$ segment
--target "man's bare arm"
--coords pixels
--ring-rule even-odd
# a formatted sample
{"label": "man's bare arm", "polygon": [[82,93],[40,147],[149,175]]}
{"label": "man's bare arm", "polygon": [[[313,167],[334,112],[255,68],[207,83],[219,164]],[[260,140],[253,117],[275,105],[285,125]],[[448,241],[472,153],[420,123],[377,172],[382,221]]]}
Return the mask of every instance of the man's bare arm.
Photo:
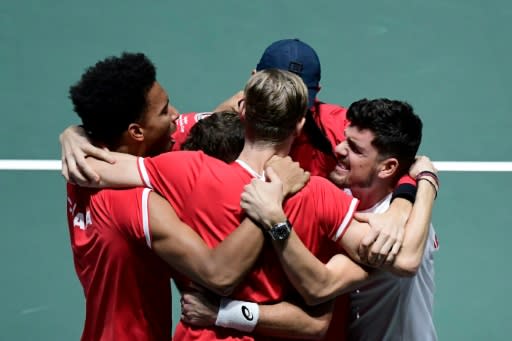
{"label": "man's bare arm", "polygon": [[[308,304],[315,304],[331,298],[343,292],[347,284],[346,280],[347,271],[334,258],[325,265],[315,258],[303,244],[293,231],[286,241],[274,241],[274,245],[289,278]],[[417,250],[414,254],[415,258],[411,257],[412,250],[419,244],[423,243],[419,250],[423,254],[425,240],[428,232],[435,191],[426,181],[421,181],[425,183],[418,187],[417,198],[407,225],[404,241],[405,247],[398,255],[396,261],[387,269],[401,275],[413,275],[417,269]],[[242,199],[242,206],[250,216],[262,222],[264,227],[271,227],[274,223],[286,220],[280,201],[275,199],[279,194],[279,178],[267,183],[253,181],[250,186],[246,186]],[[370,230],[370,225],[353,220],[339,243],[356,262],[364,262],[358,251],[362,239]]]}
{"label": "man's bare arm", "polygon": [[[314,307],[303,307],[291,302],[283,301],[282,303],[259,305],[259,318],[255,327],[252,332],[260,335],[276,337],[284,337],[288,339],[322,339],[327,331],[332,317],[332,303],[330,302]],[[182,312],[181,317],[183,322],[199,327],[207,327],[214,326],[218,316],[219,306],[219,300],[211,297],[211,295],[194,291],[183,293],[181,301]]]}
{"label": "man's bare arm", "polygon": [[240,226],[218,245],[214,248],[209,248],[196,232],[179,219],[171,205],[163,198],[156,193],[151,192],[148,199],[149,223],[152,241],[151,240],[152,249],[171,266],[203,286],[221,295],[228,295],[246,274],[256,259],[262,247],[264,239],[262,230],[249,220],[245,219]]}
{"label": "man's bare arm", "polygon": [[83,128],[79,126],[69,126],[60,134],[59,139],[61,146],[62,174],[67,181],[81,185],[93,184],[99,182],[100,178],[98,174],[86,163],[86,157],[89,156],[111,163],[116,162],[109,152],[93,145],[89,140]]}
{"label": "man's bare arm", "polygon": [[[364,218],[371,228],[361,241],[359,248],[359,254],[367,259],[368,263],[374,266],[380,266],[384,263],[389,265],[392,264],[401,247],[405,231],[405,227],[411,213],[413,204],[408,200],[401,198],[397,198],[391,202],[389,208],[383,214],[375,214]],[[360,213],[355,213],[354,218],[359,220]]]}
{"label": "man's bare arm", "polygon": [[143,160],[131,154],[112,152],[108,152],[115,161],[114,163],[110,163],[96,159],[92,157],[86,157],[86,163],[89,168],[93,170],[99,177],[99,181],[93,183],[79,184],[84,187],[105,188],[124,188],[144,186],[143,181],[139,173],[137,162],[141,161]]}
{"label": "man's bare arm", "polygon": [[[273,242],[279,258],[288,277],[294,286],[305,300],[307,304],[314,305],[328,301],[340,294],[350,291],[368,277],[367,271],[362,268],[347,257],[341,254],[334,256],[326,265],[317,259],[304,245],[293,229],[287,240]],[[266,228],[287,219],[282,208],[282,185],[280,179],[270,166],[265,170],[270,182],[265,182],[254,180],[246,187],[242,196],[241,205],[249,216],[259,222]]]}

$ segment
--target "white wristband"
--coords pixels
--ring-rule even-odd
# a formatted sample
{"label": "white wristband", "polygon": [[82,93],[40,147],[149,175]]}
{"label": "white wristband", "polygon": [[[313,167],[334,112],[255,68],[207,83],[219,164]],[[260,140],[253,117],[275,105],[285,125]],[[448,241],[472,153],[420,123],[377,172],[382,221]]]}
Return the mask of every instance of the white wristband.
{"label": "white wristband", "polygon": [[221,301],[215,325],[221,327],[230,328],[245,332],[252,332],[257,324],[259,317],[259,307],[257,303],[234,300],[227,298],[222,298]]}

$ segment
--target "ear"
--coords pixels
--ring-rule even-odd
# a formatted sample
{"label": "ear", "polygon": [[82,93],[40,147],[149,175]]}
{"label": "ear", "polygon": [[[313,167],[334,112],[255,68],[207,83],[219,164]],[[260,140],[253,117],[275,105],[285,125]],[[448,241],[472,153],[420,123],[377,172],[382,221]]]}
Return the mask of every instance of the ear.
{"label": "ear", "polygon": [[252,69],[251,73],[251,77],[252,76],[257,72],[256,69]]}
{"label": "ear", "polygon": [[131,123],[127,129],[128,135],[131,139],[138,142],[142,142],[144,139],[144,129],[137,123]]}
{"label": "ear", "polygon": [[246,104],[245,99],[240,101],[239,102],[239,106],[238,111],[239,109],[239,114],[242,120],[245,120],[246,108]]}
{"label": "ear", "polygon": [[398,170],[399,163],[397,159],[395,158],[387,158],[380,162],[378,168],[379,166],[378,177],[382,179],[386,179],[391,178],[395,175]]}
{"label": "ear", "polygon": [[298,123],[297,123],[295,132],[295,136],[299,136],[302,130],[306,119],[304,115]]}
{"label": "ear", "polygon": [[319,93],[321,91],[322,87],[319,83],[317,93]]}

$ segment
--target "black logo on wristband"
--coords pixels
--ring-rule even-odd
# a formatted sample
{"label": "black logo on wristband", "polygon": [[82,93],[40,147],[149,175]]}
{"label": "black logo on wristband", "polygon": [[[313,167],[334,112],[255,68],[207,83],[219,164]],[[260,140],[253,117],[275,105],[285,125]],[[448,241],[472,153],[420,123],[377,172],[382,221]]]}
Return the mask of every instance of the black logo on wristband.
{"label": "black logo on wristband", "polygon": [[252,313],[249,308],[247,308],[244,304],[241,309],[242,309],[242,313],[246,320],[251,321],[252,321],[254,317]]}

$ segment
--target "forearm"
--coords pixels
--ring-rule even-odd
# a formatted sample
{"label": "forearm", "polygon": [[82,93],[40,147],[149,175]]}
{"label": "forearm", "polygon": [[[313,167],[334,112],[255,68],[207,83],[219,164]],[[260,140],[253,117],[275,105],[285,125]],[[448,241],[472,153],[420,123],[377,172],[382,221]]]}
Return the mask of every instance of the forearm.
{"label": "forearm", "polygon": [[288,239],[283,242],[275,241],[274,244],[283,267],[289,279],[308,305],[316,305],[330,300],[336,296],[345,293],[349,291],[366,279],[368,275],[366,271],[347,257],[341,254],[336,255],[330,259],[328,263],[324,264],[313,255],[303,244],[295,233],[292,233]]}
{"label": "forearm", "polygon": [[428,239],[432,211],[436,192],[431,185],[425,181],[418,181],[418,188],[417,197],[409,219],[405,228],[404,240],[400,251],[397,256],[393,265],[390,270],[398,274],[407,276],[415,274],[421,262],[425,248],[427,237]]}
{"label": "forearm", "polygon": [[264,239],[263,231],[249,219],[247,218],[242,221],[240,226],[211,251],[209,263],[212,267],[208,271],[212,276],[210,285],[221,289],[221,295],[228,295],[244,277],[256,260],[260,252],[263,245]]}
{"label": "forearm", "polygon": [[413,204],[406,199],[402,198],[395,198],[391,203],[387,211],[392,212],[394,219],[397,224],[401,224],[401,226],[405,226],[407,221],[409,218],[412,211]]}
{"label": "forearm", "polygon": [[316,307],[310,307],[306,310],[296,305],[286,302],[282,302],[272,305],[259,305],[260,311],[259,319],[254,332],[261,335],[277,337],[285,337],[288,339],[312,339],[310,340],[322,339],[328,329],[332,315],[332,303],[330,302],[324,304]]}
{"label": "forearm", "polygon": [[108,187],[113,188],[121,188],[141,186],[144,185],[139,174],[137,163],[137,158],[133,155],[122,153],[117,153],[111,152],[116,161],[113,164],[90,157],[86,159],[87,164],[99,175],[100,181],[92,186],[99,188],[104,188]]}

